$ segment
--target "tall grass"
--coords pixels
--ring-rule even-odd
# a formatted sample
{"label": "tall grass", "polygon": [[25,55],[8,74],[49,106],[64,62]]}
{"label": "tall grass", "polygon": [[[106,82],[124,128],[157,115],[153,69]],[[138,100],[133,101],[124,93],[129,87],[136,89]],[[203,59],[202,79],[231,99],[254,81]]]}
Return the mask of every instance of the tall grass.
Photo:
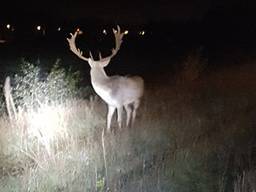
{"label": "tall grass", "polygon": [[[228,88],[228,79],[220,84],[216,76],[212,78],[211,73],[202,77],[198,72],[198,68],[190,67],[186,63],[186,72],[182,71],[177,83],[160,85],[147,85],[142,103],[134,127],[118,130],[116,123],[112,128],[112,133],[105,134],[106,166],[104,161],[101,136],[103,128],[105,128],[106,106],[97,96],[93,95],[88,99],[83,99],[73,96],[55,102],[41,99],[40,104],[34,103],[20,112],[18,118],[11,121],[4,113],[0,119],[0,182],[1,191],[106,191],[157,191],[192,192],[201,191],[205,192],[228,191],[240,192],[255,190],[255,163],[255,153],[254,109],[256,92],[249,87],[243,87],[243,91],[239,90],[234,86]],[[26,101],[19,97],[15,99],[16,106]],[[197,62],[202,62],[198,58],[194,61],[191,56],[193,65]],[[44,84],[45,80],[38,79],[38,83]],[[196,74],[196,78],[191,80],[191,74]],[[224,76],[231,71],[223,71]],[[200,66],[200,73],[207,73],[202,71]],[[62,80],[64,76],[57,76]],[[16,89],[13,89],[13,97]],[[25,97],[31,97],[30,93]]]}

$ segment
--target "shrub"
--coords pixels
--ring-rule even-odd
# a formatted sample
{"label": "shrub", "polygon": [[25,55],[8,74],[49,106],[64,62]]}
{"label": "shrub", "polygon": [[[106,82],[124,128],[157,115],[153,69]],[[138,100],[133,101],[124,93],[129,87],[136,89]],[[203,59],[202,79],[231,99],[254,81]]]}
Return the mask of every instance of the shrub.
{"label": "shrub", "polygon": [[78,93],[77,85],[80,81],[79,72],[73,72],[70,70],[67,71],[60,67],[60,61],[58,58],[57,60],[51,69],[49,73],[44,72],[40,70],[40,67],[33,64],[24,60],[23,59],[21,65],[20,72],[15,75],[13,81],[13,96],[15,104],[27,110],[28,108],[38,107],[43,104],[58,103],[62,103],[70,99],[75,97]]}

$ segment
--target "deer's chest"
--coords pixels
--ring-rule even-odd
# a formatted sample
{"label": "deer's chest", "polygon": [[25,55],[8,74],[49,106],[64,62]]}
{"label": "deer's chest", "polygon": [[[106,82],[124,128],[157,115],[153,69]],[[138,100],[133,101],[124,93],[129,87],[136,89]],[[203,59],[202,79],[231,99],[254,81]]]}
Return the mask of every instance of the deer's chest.
{"label": "deer's chest", "polygon": [[100,86],[96,84],[93,84],[93,87],[95,91],[97,94],[98,95],[108,104],[113,105],[117,105],[115,98],[113,98],[112,91],[112,90],[107,87],[103,86]]}

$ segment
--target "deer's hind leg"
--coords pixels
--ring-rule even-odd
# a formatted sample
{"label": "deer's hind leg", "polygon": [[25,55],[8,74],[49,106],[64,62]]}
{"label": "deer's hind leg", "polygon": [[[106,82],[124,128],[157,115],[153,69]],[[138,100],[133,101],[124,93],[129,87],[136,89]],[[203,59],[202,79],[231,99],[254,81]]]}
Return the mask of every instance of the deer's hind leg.
{"label": "deer's hind leg", "polygon": [[128,104],[123,107],[125,107],[126,115],[126,127],[129,127],[131,119],[132,109],[130,105],[131,104]]}
{"label": "deer's hind leg", "polygon": [[132,125],[134,125],[135,120],[137,112],[137,110],[140,104],[140,100],[136,100],[133,104],[132,118]]}
{"label": "deer's hind leg", "polygon": [[118,125],[121,130],[122,126],[122,120],[123,106],[119,107],[117,109],[117,119]]}

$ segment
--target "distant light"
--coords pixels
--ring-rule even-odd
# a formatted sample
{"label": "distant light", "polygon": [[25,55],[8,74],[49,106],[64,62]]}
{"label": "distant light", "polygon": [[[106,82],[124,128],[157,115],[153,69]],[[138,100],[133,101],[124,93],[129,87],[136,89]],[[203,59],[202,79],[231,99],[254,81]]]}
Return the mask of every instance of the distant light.
{"label": "distant light", "polygon": [[139,34],[140,35],[144,36],[145,35],[145,31],[143,30],[144,31],[140,31]]}
{"label": "distant light", "polygon": [[125,30],[124,34],[126,35],[130,32],[128,30]]}
{"label": "distant light", "polygon": [[58,27],[57,30],[60,31],[61,31],[61,27]]}
{"label": "distant light", "polygon": [[41,30],[41,26],[39,25],[35,28],[39,31]]}
{"label": "distant light", "polygon": [[80,28],[77,28],[76,31],[79,35],[83,34],[83,32],[84,31],[80,30]]}
{"label": "distant light", "polygon": [[7,29],[10,29],[11,27],[10,23],[9,25],[8,23],[6,26]]}
{"label": "distant light", "polygon": [[102,33],[106,35],[107,35],[107,33],[106,29],[103,29]]}

